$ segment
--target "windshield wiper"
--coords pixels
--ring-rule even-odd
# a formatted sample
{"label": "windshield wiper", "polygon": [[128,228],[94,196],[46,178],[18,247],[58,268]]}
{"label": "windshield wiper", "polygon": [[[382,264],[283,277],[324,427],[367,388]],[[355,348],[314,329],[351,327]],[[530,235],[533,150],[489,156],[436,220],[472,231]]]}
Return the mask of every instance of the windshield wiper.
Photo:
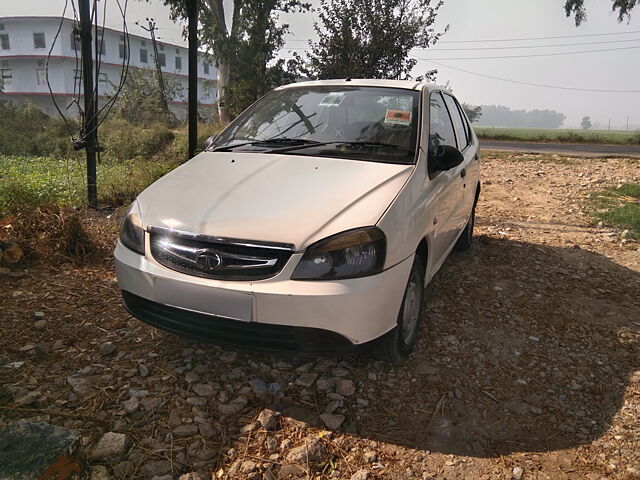
{"label": "windshield wiper", "polygon": [[290,147],[282,147],[285,148],[311,146],[320,144],[321,142],[310,140],[281,137],[272,138],[252,141],[229,145],[225,145],[214,148],[210,151],[214,152],[229,151],[235,148],[246,146],[265,144],[286,144]]}
{"label": "windshield wiper", "polygon": [[341,145],[368,147],[376,148],[377,147],[386,147],[404,151],[411,154],[415,154],[415,151],[411,149],[393,144],[381,142],[359,141],[332,141],[330,142],[318,142],[306,144],[290,146],[274,149],[267,152],[268,153],[283,153],[300,149],[312,147],[316,147],[334,144]]}

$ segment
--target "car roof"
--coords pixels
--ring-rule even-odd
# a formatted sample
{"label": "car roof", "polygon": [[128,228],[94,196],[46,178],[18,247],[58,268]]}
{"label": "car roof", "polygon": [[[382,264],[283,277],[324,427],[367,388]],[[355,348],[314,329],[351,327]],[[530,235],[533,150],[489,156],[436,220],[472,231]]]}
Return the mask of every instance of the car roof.
{"label": "car roof", "polygon": [[380,87],[417,90],[430,89],[446,89],[433,84],[422,82],[403,80],[371,79],[333,79],[331,80],[326,80],[306,81],[285,85],[277,88],[277,90],[291,88],[306,86],[314,87],[321,86],[357,86]]}

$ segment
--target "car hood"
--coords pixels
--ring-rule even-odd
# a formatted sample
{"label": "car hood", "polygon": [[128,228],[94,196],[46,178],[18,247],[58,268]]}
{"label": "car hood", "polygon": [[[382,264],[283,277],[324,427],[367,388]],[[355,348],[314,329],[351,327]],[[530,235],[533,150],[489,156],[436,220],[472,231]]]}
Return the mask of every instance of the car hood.
{"label": "car hood", "polygon": [[326,236],[353,228],[375,225],[411,174],[414,166],[320,157],[274,154],[223,152],[203,152],[154,183],[138,196],[138,205],[144,227],[163,227],[201,234],[239,239],[293,244],[298,251]]}

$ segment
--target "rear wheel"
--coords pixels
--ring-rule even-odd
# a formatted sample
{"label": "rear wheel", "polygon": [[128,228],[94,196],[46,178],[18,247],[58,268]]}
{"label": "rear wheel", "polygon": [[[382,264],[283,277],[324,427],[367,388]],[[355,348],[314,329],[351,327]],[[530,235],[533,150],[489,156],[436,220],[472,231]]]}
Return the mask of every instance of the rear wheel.
{"label": "rear wheel", "polygon": [[472,245],[475,220],[475,203],[474,203],[469,220],[463,231],[455,244],[454,249],[458,251],[466,251],[470,249]]}
{"label": "rear wheel", "polygon": [[378,356],[385,360],[395,363],[405,360],[413,349],[418,337],[421,313],[424,294],[425,260],[420,256],[416,254],[405,290],[397,320],[396,327],[380,339],[378,349]]}

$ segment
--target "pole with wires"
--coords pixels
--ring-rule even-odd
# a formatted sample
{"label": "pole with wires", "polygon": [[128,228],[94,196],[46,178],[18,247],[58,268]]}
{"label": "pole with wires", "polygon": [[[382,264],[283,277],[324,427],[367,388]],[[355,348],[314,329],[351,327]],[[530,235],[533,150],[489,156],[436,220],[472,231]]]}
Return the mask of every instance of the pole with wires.
{"label": "pole with wires", "polygon": [[161,104],[167,120],[170,119],[164,83],[157,44],[157,41],[155,35],[156,25],[154,19],[150,18],[145,18],[148,22],[148,28],[141,25],[136,22],[141,28],[150,33],[151,40],[154,53],[155,64],[158,82],[160,90],[161,99]]}
{"label": "pole with wires", "polygon": [[82,142],[76,145],[76,149],[85,149],[87,162],[87,185],[88,203],[91,208],[97,208],[97,170],[96,166],[97,134],[97,106],[95,100],[93,71],[92,44],[91,0],[79,0],[80,31],[84,105],[84,119],[82,133]]}
{"label": "pole with wires", "polygon": [[198,97],[197,74],[197,65],[198,45],[197,34],[198,22],[199,0],[188,0],[188,97],[188,158],[192,158],[195,154],[197,143],[197,101]]}

